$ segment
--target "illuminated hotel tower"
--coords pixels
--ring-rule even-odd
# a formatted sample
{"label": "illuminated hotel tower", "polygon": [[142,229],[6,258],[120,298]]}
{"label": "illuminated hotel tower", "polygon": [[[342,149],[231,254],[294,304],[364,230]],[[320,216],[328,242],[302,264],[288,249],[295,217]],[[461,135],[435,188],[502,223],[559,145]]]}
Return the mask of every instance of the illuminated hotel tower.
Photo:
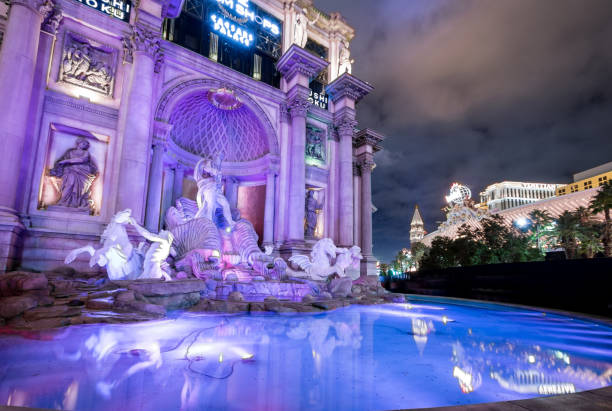
{"label": "illuminated hotel tower", "polygon": [[419,242],[424,238],[425,232],[424,227],[424,223],[420,214],[418,204],[415,208],[414,214],[411,223],[410,236],[410,240],[411,244]]}

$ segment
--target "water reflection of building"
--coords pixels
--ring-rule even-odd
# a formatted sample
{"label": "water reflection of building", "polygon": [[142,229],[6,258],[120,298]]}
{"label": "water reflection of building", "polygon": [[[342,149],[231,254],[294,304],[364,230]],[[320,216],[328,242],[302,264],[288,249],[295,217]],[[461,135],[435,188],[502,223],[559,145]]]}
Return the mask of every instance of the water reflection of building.
{"label": "water reflection of building", "polygon": [[453,352],[452,361],[455,365],[453,369],[453,375],[464,393],[475,391],[481,384],[483,376],[488,376],[506,390],[524,394],[534,394],[545,395],[570,393],[596,387],[604,387],[612,383],[612,365],[596,361],[592,361],[587,364],[575,364],[569,354],[563,351],[543,348],[537,345],[522,346],[512,342],[497,343],[477,340],[473,338],[469,340],[453,344]]}
{"label": "water reflection of building", "polygon": [[[0,96],[0,121],[5,160],[0,163],[0,239],[0,272],[22,266],[43,271],[60,265],[70,249],[96,241],[112,215],[129,207],[134,218],[156,233],[161,227],[165,211],[181,196],[193,199],[197,190],[191,174],[200,157],[222,154],[223,189],[231,207],[253,223],[261,242],[277,246],[277,251],[286,255],[304,250],[305,189],[317,190],[323,202],[316,233],[343,246],[359,245],[363,251],[362,270],[374,275],[371,221],[371,174],[374,167],[374,153],[381,149],[382,136],[371,129],[357,130],[355,105],[374,88],[350,74],[349,46],[355,32],[338,13],[327,14],[314,7],[311,0],[220,1],[214,0],[122,1],[12,1],[8,17],[22,20],[10,25],[4,17],[6,5],[0,1]],[[80,156],[97,165],[82,176],[85,195],[78,193],[85,207],[55,206],[68,185],[62,186],[59,171],[49,172],[63,155],[79,139],[85,139],[89,145]],[[77,260],[75,268],[83,272],[92,271],[85,260]]]}

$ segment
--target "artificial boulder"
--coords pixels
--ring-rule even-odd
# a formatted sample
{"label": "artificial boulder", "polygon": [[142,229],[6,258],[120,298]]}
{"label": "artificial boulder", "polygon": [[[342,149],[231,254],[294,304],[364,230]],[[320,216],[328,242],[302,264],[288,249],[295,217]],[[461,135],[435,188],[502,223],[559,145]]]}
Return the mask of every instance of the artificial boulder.
{"label": "artificial boulder", "polygon": [[336,298],[340,297],[345,298],[351,294],[352,284],[352,278],[335,278],[330,282],[329,286],[329,290],[332,296]]}
{"label": "artificial boulder", "polygon": [[25,311],[36,307],[38,303],[35,297],[29,296],[13,296],[11,297],[0,298],[0,317],[7,319],[14,317],[21,314]]}
{"label": "artificial boulder", "polygon": [[9,272],[0,276],[0,296],[13,296],[20,295],[25,292],[33,290],[39,290],[46,289],[48,285],[48,279],[44,274],[18,271],[16,272]]}

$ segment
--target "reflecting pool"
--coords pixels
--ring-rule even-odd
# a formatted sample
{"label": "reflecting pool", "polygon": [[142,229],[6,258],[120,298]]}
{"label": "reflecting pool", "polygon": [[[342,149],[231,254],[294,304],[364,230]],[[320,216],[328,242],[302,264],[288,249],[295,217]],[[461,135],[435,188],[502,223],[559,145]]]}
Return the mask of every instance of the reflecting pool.
{"label": "reflecting pool", "polygon": [[87,325],[46,332],[14,332],[4,328],[0,337],[0,404],[60,409],[115,410],[241,409],[278,410],[306,409],[367,410],[427,407],[519,399],[598,388],[612,384],[612,328],[600,323],[541,312],[487,304],[462,305],[442,299],[419,299],[410,303],[373,306],[353,306],[322,314],[254,315],[200,315],[184,313],[172,319],[128,325]]}

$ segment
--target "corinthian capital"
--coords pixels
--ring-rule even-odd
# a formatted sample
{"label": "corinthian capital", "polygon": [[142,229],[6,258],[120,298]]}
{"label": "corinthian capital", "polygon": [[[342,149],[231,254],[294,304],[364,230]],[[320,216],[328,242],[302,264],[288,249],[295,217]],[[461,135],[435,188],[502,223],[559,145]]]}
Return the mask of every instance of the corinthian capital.
{"label": "corinthian capital", "polygon": [[132,32],[130,36],[123,39],[125,54],[125,59],[128,61],[132,61],[134,53],[143,53],[152,58],[156,63],[156,69],[160,69],[157,63],[164,60],[160,60],[161,50],[161,45],[160,47],[161,38],[160,33],[149,29],[141,24],[137,23],[132,28]]}
{"label": "corinthian capital", "polygon": [[37,0],[12,0],[11,3],[12,6],[18,5],[26,7],[39,14],[44,18],[46,18],[53,8],[54,6],[53,2],[49,0],[43,0],[45,1]]}
{"label": "corinthian capital", "polygon": [[292,118],[299,117],[307,117],[308,110],[311,104],[306,100],[296,98],[289,103],[289,113]]}
{"label": "corinthian capital", "polygon": [[357,121],[353,119],[346,118],[339,121],[336,125],[337,130],[340,138],[349,137],[353,138],[354,130],[357,125]]}
{"label": "corinthian capital", "polygon": [[311,104],[308,100],[309,91],[306,87],[298,86],[294,86],[288,93],[288,103],[289,113],[292,118],[297,117],[306,117]]}
{"label": "corinthian capital", "polygon": [[48,33],[55,35],[61,22],[63,18],[63,14],[59,6],[55,5],[49,0],[47,0],[40,8],[44,8],[43,21],[41,26],[42,30]]}
{"label": "corinthian capital", "polygon": [[375,165],[375,163],[372,155],[368,153],[364,153],[364,154],[358,157],[357,160],[357,165],[358,165],[360,169],[362,174],[371,172]]}

